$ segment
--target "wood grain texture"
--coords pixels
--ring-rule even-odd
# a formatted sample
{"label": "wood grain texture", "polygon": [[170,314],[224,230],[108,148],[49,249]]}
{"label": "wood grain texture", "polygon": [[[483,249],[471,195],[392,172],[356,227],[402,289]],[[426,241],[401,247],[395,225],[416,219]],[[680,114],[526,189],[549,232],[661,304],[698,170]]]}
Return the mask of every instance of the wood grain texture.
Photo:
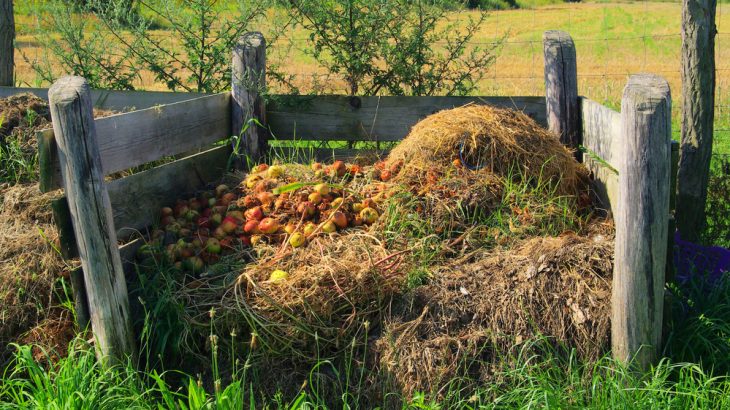
{"label": "wood grain texture", "polygon": [[544,59],[544,68],[547,120],[549,130],[560,136],[561,143],[572,149],[577,149],[580,144],[580,124],[578,99],[576,50],[572,39],[568,33],[562,31],[553,30],[543,33]]}
{"label": "wood grain texture", "polygon": [[225,145],[142,172],[137,174],[110,182],[108,187],[117,234],[119,240],[126,240],[135,233],[153,225],[159,217],[160,209],[165,206],[172,206],[177,199],[182,199],[203,189],[210,184],[218,182],[226,171],[226,165],[231,153],[231,147]]}
{"label": "wood grain texture", "polygon": [[50,109],[57,142],[64,183],[83,270],[92,326],[96,340],[97,353],[104,363],[125,363],[128,357],[136,357],[136,349],[130,317],[127,289],[116,238],[108,193],[104,182],[100,154],[97,142],[90,91],[85,80],[80,77],[63,77],[54,83],[49,92]]}
{"label": "wood grain texture", "polygon": [[681,71],[682,93],[681,145],[678,174],[678,188],[676,220],[678,229],[685,240],[696,242],[706,223],[705,210],[713,142],[716,76],[715,67],[715,38],[717,31],[715,23],[717,0],[683,0],[681,33],[682,37]]}
{"label": "wood grain texture", "polygon": [[[266,125],[266,107],[262,96],[266,86],[266,43],[262,34],[258,32],[250,32],[243,35],[234,48],[232,57],[231,126],[232,135],[239,135],[243,141],[244,154],[256,162],[264,156],[267,150],[268,133],[261,125]],[[259,123],[249,122],[253,119]]]}
{"label": "wood grain texture", "polygon": [[[125,111],[139,110],[165,104],[169,104],[202,97],[211,94],[199,93],[165,92],[149,91],[128,91],[106,90],[99,90],[91,89],[91,96],[94,108],[115,111]],[[48,99],[48,88],[42,88],[4,87],[0,86],[0,98],[5,98],[9,96],[24,93],[30,93],[46,100]]]}
{"label": "wood grain texture", "polygon": [[[230,95],[226,92],[195,99],[97,119],[95,121],[103,170],[103,174],[107,175],[180,153],[203,149],[220,140],[230,136]],[[45,130],[39,137],[39,159],[41,175],[41,188],[43,192],[59,188],[61,184],[57,153],[53,145],[52,137]]]}
{"label": "wood grain texture", "polygon": [[[594,187],[602,208],[606,210],[609,214],[613,214],[618,194],[618,174],[613,170],[617,168],[618,153],[617,155],[618,143],[621,139],[621,114],[587,98],[580,98],[583,146],[590,151],[582,155],[584,164],[593,175]],[[606,162],[608,166],[592,157],[594,155]]]}
{"label": "wood grain texture", "polygon": [[521,110],[541,124],[545,126],[545,99],[540,97],[427,97],[395,96],[372,97],[322,96],[274,96],[267,106],[267,123],[275,140],[343,140],[366,141],[398,141],[404,138],[418,121],[436,112],[473,103]]}
{"label": "wood grain texture", "polygon": [[0,0],[0,86],[10,86],[14,85],[14,52],[15,26],[13,6],[13,0]]}
{"label": "wood grain texture", "polygon": [[615,219],[616,229],[612,302],[612,349],[614,357],[625,362],[632,362],[643,371],[655,362],[661,344],[668,229],[669,205],[671,138],[671,98],[668,83],[661,77],[645,74],[632,76],[624,90],[621,115],[622,139],[619,143],[619,183],[618,202],[615,207]]}

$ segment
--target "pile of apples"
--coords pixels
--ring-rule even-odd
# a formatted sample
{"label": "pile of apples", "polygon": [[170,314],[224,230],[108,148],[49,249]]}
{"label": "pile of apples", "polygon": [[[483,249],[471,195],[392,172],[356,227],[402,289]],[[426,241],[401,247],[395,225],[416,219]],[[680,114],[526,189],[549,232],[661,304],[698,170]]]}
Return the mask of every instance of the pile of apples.
{"label": "pile of apples", "polygon": [[336,161],[328,166],[318,163],[312,164],[313,177],[307,182],[298,181],[295,177],[287,174],[286,166],[261,164],[255,167],[239,186],[232,188],[224,184],[186,200],[178,200],[174,206],[161,208],[159,227],[153,231],[149,242],[138,250],[138,258],[142,261],[158,261],[163,259],[172,264],[179,270],[197,274],[203,272],[206,266],[216,263],[221,256],[263,243],[279,244],[283,247],[300,248],[319,235],[328,235],[350,228],[372,225],[380,216],[379,204],[386,196],[384,186],[371,190],[370,194],[353,193],[347,189],[348,181],[365,174],[359,165],[346,165],[343,161]]}

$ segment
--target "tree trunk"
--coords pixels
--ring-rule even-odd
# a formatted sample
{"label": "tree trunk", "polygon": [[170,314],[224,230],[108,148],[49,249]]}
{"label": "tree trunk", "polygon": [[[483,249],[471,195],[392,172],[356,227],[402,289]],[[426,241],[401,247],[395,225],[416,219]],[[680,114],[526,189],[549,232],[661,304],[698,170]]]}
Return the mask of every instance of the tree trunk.
{"label": "tree trunk", "polygon": [[715,82],[715,60],[714,49],[716,30],[715,22],[716,0],[684,0],[682,14],[682,54],[681,65],[682,87],[682,114],[680,155],[677,186],[677,226],[683,239],[695,242],[699,237],[705,224],[705,208],[712,150],[713,136]]}
{"label": "tree trunk", "polygon": [[15,28],[13,6],[12,0],[0,0],[0,86],[14,86],[14,80],[13,75],[14,73],[14,50]]}

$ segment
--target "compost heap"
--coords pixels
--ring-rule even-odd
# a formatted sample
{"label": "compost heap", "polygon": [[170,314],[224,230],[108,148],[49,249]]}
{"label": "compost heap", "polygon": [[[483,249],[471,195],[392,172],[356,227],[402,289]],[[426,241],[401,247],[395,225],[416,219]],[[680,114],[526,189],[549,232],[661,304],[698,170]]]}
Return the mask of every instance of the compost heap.
{"label": "compost heap", "polygon": [[[607,310],[610,291],[612,227],[589,223],[588,173],[556,138],[521,112],[476,105],[439,112],[419,122],[386,159],[371,166],[349,165],[339,160],[331,164],[256,166],[236,188],[224,185],[162,210],[161,228],[152,233],[153,241],[139,252],[145,263],[171,262],[183,283],[177,297],[185,302],[187,322],[193,325],[182,344],[193,345],[197,326],[198,337],[208,339],[211,317],[217,334],[245,335],[251,349],[265,352],[267,356],[307,362],[336,357],[354,343],[369,344],[378,355],[371,365],[387,372],[402,390],[433,391],[457,371],[458,363],[476,357],[481,364],[478,380],[486,380],[496,351],[508,351],[514,344],[540,334],[577,348],[584,358],[598,357],[608,336]],[[567,211],[540,196],[518,196],[515,186],[528,193],[547,191],[568,201],[577,220],[576,233],[565,229],[559,237],[542,237],[549,227],[559,226]],[[428,269],[426,284],[407,288],[407,282],[417,269]]]}
{"label": "compost heap", "polygon": [[[50,203],[58,194],[41,194],[34,175],[26,175],[19,181],[14,181],[7,175],[9,164],[3,164],[2,169],[4,183],[0,184],[0,300],[2,307],[0,318],[0,365],[11,351],[8,342],[37,343],[49,352],[65,352],[66,342],[73,337],[73,319],[69,311],[58,306],[56,285],[59,278],[68,275],[73,266],[65,264],[57,252],[58,233],[52,219]],[[50,113],[46,102],[31,94],[20,94],[0,100],[0,148],[6,151],[15,150],[15,154],[32,164],[37,153],[36,131],[50,126]],[[36,349],[37,358],[42,356],[40,349]]]}

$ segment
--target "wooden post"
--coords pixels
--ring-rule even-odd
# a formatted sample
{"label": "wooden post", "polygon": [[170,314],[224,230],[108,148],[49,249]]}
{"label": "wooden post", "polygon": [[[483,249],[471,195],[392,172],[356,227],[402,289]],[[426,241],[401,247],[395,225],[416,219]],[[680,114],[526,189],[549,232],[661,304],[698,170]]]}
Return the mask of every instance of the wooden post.
{"label": "wooden post", "polygon": [[641,369],[646,369],[654,362],[661,342],[670,194],[671,118],[671,99],[669,85],[662,77],[646,74],[632,76],[624,90],[621,111],[622,140],[618,154],[619,184],[617,205],[614,212],[616,228],[612,304],[612,349],[614,357],[625,362],[631,361]]}
{"label": "wooden post", "polygon": [[261,125],[265,124],[265,104],[261,94],[265,90],[266,82],[266,44],[263,35],[258,32],[250,32],[243,35],[233,50],[232,71],[232,98],[231,102],[232,114],[232,134],[241,136],[243,143],[244,154],[248,155],[254,162],[258,161],[265,155],[268,148],[267,139],[267,130],[263,127],[252,123],[248,124],[248,128],[242,133],[251,119],[258,121]]}
{"label": "wooden post", "polygon": [[14,49],[15,29],[13,5],[13,0],[0,0],[0,86],[14,86]]}
{"label": "wooden post", "polygon": [[130,317],[127,289],[117,243],[109,197],[104,181],[93,116],[91,94],[87,83],[82,77],[63,77],[54,83],[48,92],[54,132],[57,143],[64,183],[83,271],[93,332],[96,340],[97,354],[102,361],[116,363],[124,362],[128,356],[137,357]]}
{"label": "wooden post", "polygon": [[706,223],[705,212],[713,139],[715,84],[715,36],[717,31],[715,26],[716,0],[683,0],[682,17],[682,55],[681,60],[682,100],[681,145],[677,187],[678,191],[676,215],[677,226],[683,239],[691,241],[697,241]]}
{"label": "wooden post", "polygon": [[576,157],[581,157],[577,151],[580,144],[580,116],[577,85],[577,75],[576,52],[573,41],[569,34],[562,31],[553,30],[544,32],[543,39],[545,64],[544,69],[548,129],[560,137],[561,142],[566,146],[576,151]]}

